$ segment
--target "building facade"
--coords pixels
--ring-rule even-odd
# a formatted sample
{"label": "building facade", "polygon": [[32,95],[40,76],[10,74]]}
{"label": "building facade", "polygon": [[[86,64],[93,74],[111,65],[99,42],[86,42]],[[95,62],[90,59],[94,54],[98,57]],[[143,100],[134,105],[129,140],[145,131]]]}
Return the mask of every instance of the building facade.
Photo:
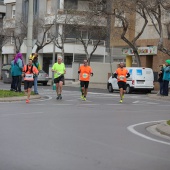
{"label": "building facade", "polygon": [[[75,0],[34,0],[34,16],[41,18],[43,15],[45,19],[44,21],[47,26],[54,21],[55,17],[62,18],[57,24],[57,31],[62,33],[63,29],[64,19],[62,19],[66,17],[66,13],[69,8],[73,9],[78,12],[72,17],[81,17],[81,11],[90,11],[90,1],[86,0],[87,1]],[[65,52],[64,59],[68,72],[66,75],[66,78],[72,79],[72,76],[68,73],[72,71],[72,63],[81,63],[86,56],[83,46],[81,42],[77,40],[75,34],[70,34],[66,37],[66,41],[64,45],[64,50]],[[16,22],[19,18],[23,17],[25,22],[27,22],[28,14],[28,1],[22,0],[5,0],[4,2],[6,6],[7,12],[6,18],[4,20],[4,29],[10,29],[14,31],[16,30]],[[53,56],[53,43],[49,43],[51,44],[46,45],[43,49],[39,51],[39,61],[41,64],[44,71],[49,72],[49,69],[52,64]],[[99,62],[104,63],[108,61],[106,54],[105,38],[103,39],[98,46],[92,58],[91,57],[91,62]],[[3,47],[4,62],[10,62],[11,57],[16,51],[12,38],[11,41]],[[27,49],[24,42],[21,47],[20,52],[22,52],[25,58]],[[91,40],[91,43],[88,48],[89,53],[93,48],[93,43],[96,41],[95,38]],[[55,56],[61,55],[61,50],[55,46]],[[85,40],[88,36],[88,32],[82,30],[81,33]],[[108,24],[104,20],[102,27],[104,27]],[[36,46],[34,46],[32,52],[35,52]],[[48,32],[46,36],[46,41],[48,41]],[[70,30],[73,24],[69,23]],[[41,38],[42,34],[37,35]]]}

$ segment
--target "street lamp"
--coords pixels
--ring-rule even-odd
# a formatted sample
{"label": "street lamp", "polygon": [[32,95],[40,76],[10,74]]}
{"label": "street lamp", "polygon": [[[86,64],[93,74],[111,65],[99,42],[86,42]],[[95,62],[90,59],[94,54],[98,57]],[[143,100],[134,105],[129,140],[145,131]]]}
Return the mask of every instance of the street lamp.
{"label": "street lamp", "polygon": [[26,63],[28,63],[28,61],[29,57],[32,52],[32,47],[33,43],[32,45],[33,30],[33,0],[29,0],[29,4],[28,15],[28,21],[27,36],[27,50],[26,59]]}

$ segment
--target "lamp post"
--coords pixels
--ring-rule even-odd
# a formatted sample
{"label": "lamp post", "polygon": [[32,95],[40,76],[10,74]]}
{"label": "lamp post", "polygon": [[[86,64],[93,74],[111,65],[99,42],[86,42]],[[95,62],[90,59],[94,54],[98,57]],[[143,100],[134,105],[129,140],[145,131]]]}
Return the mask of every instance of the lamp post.
{"label": "lamp post", "polygon": [[29,57],[32,52],[32,44],[33,30],[33,0],[29,0],[29,4],[28,15],[28,21],[27,36],[27,50],[26,59],[26,63],[28,63],[28,61]]}
{"label": "lamp post", "polygon": [[[57,16],[58,4],[58,0],[57,0],[55,4],[55,16],[54,23],[55,21],[54,26],[54,32],[55,36],[54,37],[56,38],[57,33],[57,29],[56,25],[57,27],[56,19],[57,21]],[[55,44],[53,41],[53,54],[52,61],[52,66],[55,62]],[[52,83],[53,85],[54,77],[54,72],[52,72]],[[54,41],[56,40],[52,40]]]}

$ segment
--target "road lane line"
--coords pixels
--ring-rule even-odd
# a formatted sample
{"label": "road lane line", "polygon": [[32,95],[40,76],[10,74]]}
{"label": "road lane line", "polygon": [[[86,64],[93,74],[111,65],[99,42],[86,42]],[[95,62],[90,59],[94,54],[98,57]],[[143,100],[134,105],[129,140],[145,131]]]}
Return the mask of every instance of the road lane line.
{"label": "road lane line", "polygon": [[155,139],[140,133],[135,130],[134,128],[138,126],[150,123],[158,123],[166,120],[161,120],[159,121],[153,121],[140,123],[128,126],[127,129],[134,134],[146,139],[159,143],[166,144],[166,145],[170,145],[170,143],[168,142],[167,142],[160,140]]}
{"label": "road lane line", "polygon": [[19,115],[23,115],[36,114],[41,114],[45,112],[30,112],[28,113],[16,113],[10,114],[12,113],[7,114],[9,113],[5,114],[0,114],[0,118],[2,116],[12,116]]}

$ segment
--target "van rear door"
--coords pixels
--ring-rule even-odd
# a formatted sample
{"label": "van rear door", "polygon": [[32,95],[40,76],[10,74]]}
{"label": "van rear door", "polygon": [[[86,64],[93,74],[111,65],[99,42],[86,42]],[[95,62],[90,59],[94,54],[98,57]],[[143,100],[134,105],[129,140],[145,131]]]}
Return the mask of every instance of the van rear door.
{"label": "van rear door", "polygon": [[152,69],[148,68],[136,68],[135,79],[135,86],[139,87],[140,88],[153,88],[153,73]]}
{"label": "van rear door", "polygon": [[153,88],[153,80],[154,82],[153,70],[150,68],[145,68],[145,85],[149,87]]}

